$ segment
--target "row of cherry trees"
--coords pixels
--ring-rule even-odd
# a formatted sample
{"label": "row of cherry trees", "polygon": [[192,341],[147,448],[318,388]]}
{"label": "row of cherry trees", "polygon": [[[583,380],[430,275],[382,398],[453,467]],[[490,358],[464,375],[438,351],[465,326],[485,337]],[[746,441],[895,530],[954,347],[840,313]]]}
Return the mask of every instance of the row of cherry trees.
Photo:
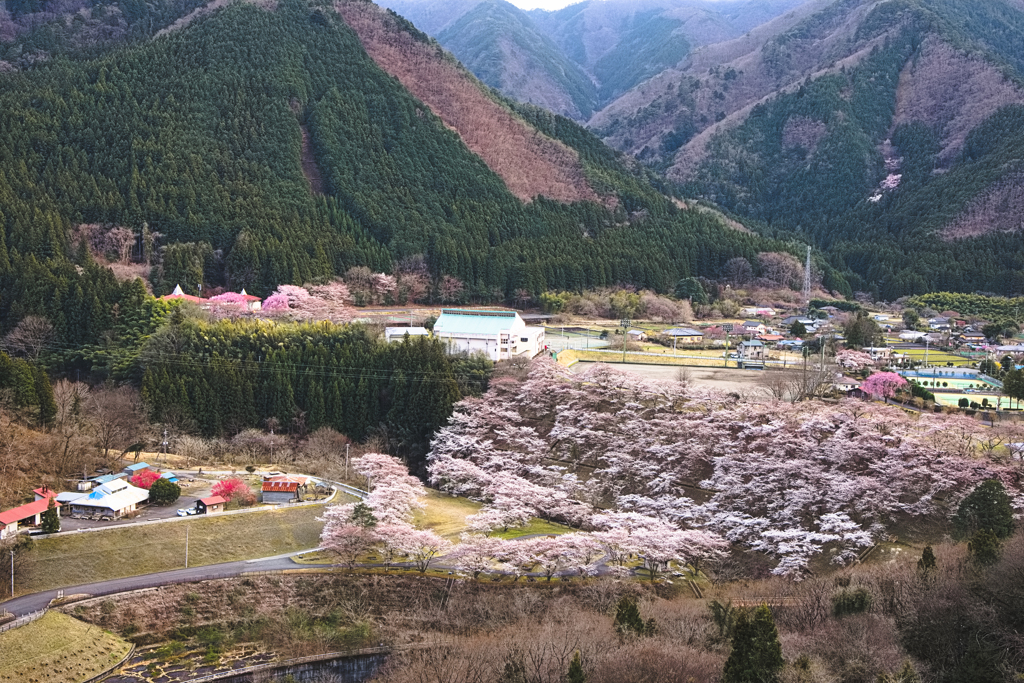
{"label": "row of cherry trees", "polygon": [[895,407],[864,401],[783,403],[753,401],[675,382],[654,382],[598,365],[576,376],[550,361],[537,361],[525,383],[496,379],[486,395],[459,402],[449,424],[436,434],[429,457],[431,483],[446,492],[483,499],[487,506],[470,520],[477,531],[516,526],[533,514],[608,534],[607,515],[636,514],[649,521],[636,522],[658,539],[672,531],[704,534],[695,545],[712,549],[716,537],[777,557],[776,574],[800,574],[813,556],[828,549],[838,565],[850,562],[901,517],[944,517],[980,480],[1001,479],[1022,507],[1019,464],[1002,445],[1022,438],[985,427],[962,415],[910,415]]}

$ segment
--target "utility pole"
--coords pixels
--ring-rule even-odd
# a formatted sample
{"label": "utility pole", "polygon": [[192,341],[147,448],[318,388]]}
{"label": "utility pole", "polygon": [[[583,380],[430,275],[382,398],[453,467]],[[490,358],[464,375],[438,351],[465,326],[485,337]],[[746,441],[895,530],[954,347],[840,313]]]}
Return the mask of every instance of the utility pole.
{"label": "utility pole", "polygon": [[345,449],[345,480],[348,481],[349,475],[349,448],[350,444],[346,443]]}
{"label": "utility pole", "polygon": [[12,600],[16,594],[14,593],[15,587],[15,551],[11,549],[10,553],[11,559],[11,565],[10,569],[11,577],[11,582],[10,593]]}
{"label": "utility pole", "polygon": [[189,537],[190,525],[186,525],[186,533],[185,556],[185,568],[187,569],[189,565]]}

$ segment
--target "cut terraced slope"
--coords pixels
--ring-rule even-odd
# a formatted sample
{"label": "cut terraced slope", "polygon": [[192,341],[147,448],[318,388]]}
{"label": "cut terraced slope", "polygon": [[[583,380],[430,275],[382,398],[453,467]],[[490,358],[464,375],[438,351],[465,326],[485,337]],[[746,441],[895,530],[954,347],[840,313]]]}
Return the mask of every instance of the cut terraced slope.
{"label": "cut terraced slope", "polygon": [[586,180],[579,157],[573,150],[535,130],[484,93],[479,83],[424,37],[402,29],[395,18],[371,3],[339,2],[335,7],[346,22],[358,35],[366,51],[382,69],[396,78],[416,97],[425,103],[448,126],[457,132],[468,148],[480,157],[506,184],[511,192],[525,202],[539,195],[565,202],[587,200],[598,201],[599,197]]}

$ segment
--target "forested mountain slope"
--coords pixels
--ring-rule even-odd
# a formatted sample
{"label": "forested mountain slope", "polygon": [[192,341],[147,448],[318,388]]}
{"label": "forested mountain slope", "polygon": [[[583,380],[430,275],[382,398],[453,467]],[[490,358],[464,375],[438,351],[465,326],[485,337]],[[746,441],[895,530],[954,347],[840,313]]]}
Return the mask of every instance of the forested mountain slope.
{"label": "forested mountain slope", "polygon": [[540,31],[526,13],[502,0],[490,0],[479,4],[437,35],[439,42],[459,58],[461,62],[486,84],[519,100],[528,102],[577,120],[585,120],[592,114],[597,98],[597,88],[581,67],[567,58],[549,37]]}
{"label": "forested mountain slope", "polygon": [[578,120],[585,120],[593,111],[636,84],[678,63],[693,47],[722,41],[739,35],[806,0],[737,1],[711,2],[699,0],[589,0],[552,12],[536,10],[527,13],[502,0],[462,0],[452,3],[441,0],[384,0],[384,4],[439,40],[484,82],[517,100],[533,103]]}
{"label": "forested mountain slope", "polygon": [[939,289],[1017,293],[1024,289],[1024,248],[1020,234],[1022,139],[1024,13],[1018,3],[990,0],[968,3],[945,0],[838,0],[832,3],[810,4],[734,42],[710,47],[691,56],[684,68],[660,74],[593,118],[591,124],[607,141],[666,171],[687,195],[705,197],[774,229],[801,234],[831,253],[835,266],[852,273],[851,284],[887,298]]}
{"label": "forested mountain slope", "polygon": [[[154,267],[152,281],[158,295],[175,286],[225,286],[265,295],[280,284],[323,280],[359,264],[390,273],[403,260],[425,263],[435,286],[447,274],[465,283],[461,301],[495,302],[521,289],[534,293],[627,284],[666,292],[688,275],[716,276],[728,259],[787,247],[730,229],[710,214],[676,208],[647,178],[578,125],[538,109],[498,99],[408,22],[363,3],[339,9],[362,33],[373,59],[335,6],[284,0],[275,5],[232,4],[198,16],[157,38],[91,59],[58,59],[0,78],[0,287],[0,333],[29,313],[55,320],[61,345],[96,344],[117,322],[118,310],[139,307],[138,288],[116,283],[109,271],[92,262],[78,226],[123,227],[136,236],[135,260]],[[315,193],[303,169],[304,138],[308,162],[320,172],[322,194]]]}

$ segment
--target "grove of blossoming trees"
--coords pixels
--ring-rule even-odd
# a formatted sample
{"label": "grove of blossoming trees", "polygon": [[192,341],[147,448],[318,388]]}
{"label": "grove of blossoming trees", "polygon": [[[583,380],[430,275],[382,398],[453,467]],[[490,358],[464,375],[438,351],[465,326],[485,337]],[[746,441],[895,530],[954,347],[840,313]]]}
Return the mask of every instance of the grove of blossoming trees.
{"label": "grove of blossoming trees", "polygon": [[982,480],[1000,478],[1021,505],[1019,472],[996,457],[997,450],[986,448],[987,428],[964,416],[909,414],[898,408],[864,401],[781,403],[756,403],[697,387],[651,381],[598,365],[576,376],[548,360],[537,360],[526,382],[496,379],[483,397],[460,401],[447,427],[436,434],[428,459],[431,484],[451,493],[482,498],[487,505],[472,522],[495,528],[527,512],[595,531],[612,565],[621,555],[640,554],[653,572],[663,571],[666,556],[684,561],[721,550],[721,539],[776,557],[778,574],[799,574],[814,555],[830,549],[834,563],[849,563],[900,518],[943,517]]}

